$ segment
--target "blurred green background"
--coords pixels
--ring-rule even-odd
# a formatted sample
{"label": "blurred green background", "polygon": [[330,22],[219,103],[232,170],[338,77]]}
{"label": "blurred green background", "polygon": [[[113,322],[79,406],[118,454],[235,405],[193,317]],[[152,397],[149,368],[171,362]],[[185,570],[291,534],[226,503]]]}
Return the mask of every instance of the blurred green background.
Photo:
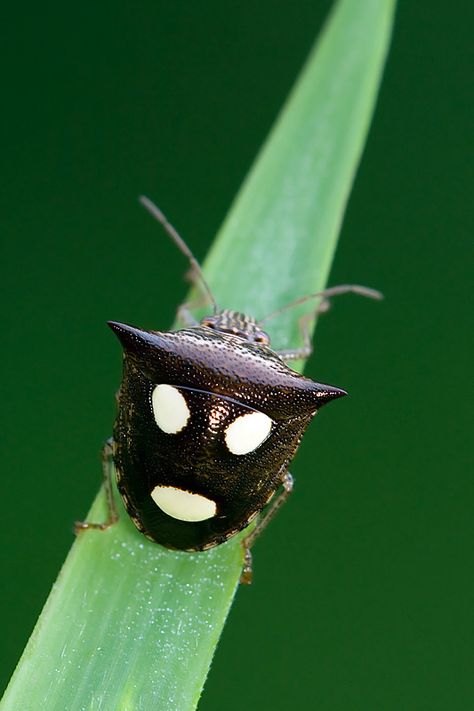
{"label": "blurred green background", "polygon": [[[255,585],[239,590],[199,707],[204,711],[313,708],[319,711],[465,710],[474,704],[474,654],[473,479],[467,441],[472,429],[470,379],[472,216],[471,96],[473,7],[469,3],[452,11],[439,2],[401,4],[375,119],[345,219],[331,283],[355,281],[383,289],[387,299],[380,305],[352,297],[341,299],[320,323],[308,375],[347,388],[352,396],[328,408],[308,432],[294,467],[296,494],[255,548]],[[330,8],[330,2],[259,3],[123,2],[10,6],[3,14],[3,160],[1,201],[3,287],[2,372],[1,685],[7,682],[73,538],[72,521],[84,515],[100,481],[99,448],[112,429],[114,394],[120,378],[120,350],[104,322],[111,318],[147,327],[167,327],[185,293],[183,260],[135,201],[142,191],[156,199],[202,259]]]}

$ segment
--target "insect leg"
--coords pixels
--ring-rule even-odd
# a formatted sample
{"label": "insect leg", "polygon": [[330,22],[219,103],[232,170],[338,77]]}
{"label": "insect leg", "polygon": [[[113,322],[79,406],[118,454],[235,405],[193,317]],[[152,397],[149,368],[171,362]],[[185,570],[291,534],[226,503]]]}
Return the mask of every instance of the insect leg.
{"label": "insect leg", "polygon": [[193,328],[199,325],[199,321],[193,316],[192,312],[209,304],[210,302],[207,292],[203,291],[200,279],[200,275],[192,268],[185,274],[185,279],[196,289],[201,291],[201,294],[191,301],[183,303],[178,307],[176,315],[177,319],[181,321],[185,327]]}
{"label": "insect leg", "polygon": [[289,304],[267,316],[259,322],[261,323],[274,316],[288,309],[303,303],[309,299],[316,298],[321,299],[318,307],[302,317],[299,322],[303,343],[302,347],[295,349],[276,351],[284,361],[307,359],[311,354],[313,350],[311,336],[309,332],[309,326],[314,319],[319,315],[328,311],[331,306],[331,298],[342,294],[353,293],[377,300],[383,299],[383,295],[379,291],[364,286],[358,285],[342,284],[308,296],[297,299]]}
{"label": "insect leg", "polygon": [[291,474],[287,471],[284,475],[282,481],[283,487],[282,491],[273,497],[270,502],[267,509],[263,514],[249,535],[243,539],[242,544],[244,551],[244,563],[240,581],[243,584],[251,584],[252,580],[252,555],[250,549],[252,545],[281,507],[287,500],[293,489],[294,480]]}
{"label": "insect leg", "polygon": [[299,327],[303,342],[303,346],[299,348],[279,351],[277,351],[278,355],[285,361],[300,360],[306,360],[311,354],[313,350],[312,340],[309,329],[311,323],[318,315],[327,311],[330,306],[329,302],[325,300],[319,304],[318,309],[302,316],[299,321]]}
{"label": "insect leg", "polygon": [[74,525],[75,532],[78,533],[83,530],[94,529],[103,531],[107,529],[112,525],[118,521],[118,514],[114,499],[113,492],[112,479],[114,470],[113,459],[113,453],[114,443],[111,437],[104,443],[101,454],[103,473],[103,483],[106,496],[108,515],[106,521],[102,523],[98,523],[87,521],[76,521]]}
{"label": "insect leg", "polygon": [[[193,316],[192,312],[208,304],[209,300],[206,294],[202,294],[193,300],[182,304],[178,307],[176,314],[177,319],[183,323],[185,327],[195,327],[199,325],[199,321]],[[190,278],[191,284],[194,281]]]}
{"label": "insect leg", "polygon": [[189,327],[191,328],[196,327],[199,323],[194,317],[191,312],[194,306],[194,303],[184,303],[179,306],[177,310],[176,318],[183,323],[185,327]]}

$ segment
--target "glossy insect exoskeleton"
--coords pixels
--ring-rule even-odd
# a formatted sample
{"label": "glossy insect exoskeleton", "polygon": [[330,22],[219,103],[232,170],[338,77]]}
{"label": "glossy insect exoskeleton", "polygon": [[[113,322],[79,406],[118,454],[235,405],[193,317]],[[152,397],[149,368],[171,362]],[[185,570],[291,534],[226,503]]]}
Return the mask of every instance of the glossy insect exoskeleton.
{"label": "glossy insect exoskeleton", "polygon": [[[191,326],[172,332],[151,331],[116,322],[108,323],[122,344],[124,354],[123,377],[118,396],[118,413],[108,451],[114,458],[118,489],[128,513],[137,528],[149,538],[166,547],[187,551],[202,551],[222,543],[246,527],[257,515],[261,516],[252,532],[243,540],[246,551],[246,580],[250,574],[250,544],[291,491],[292,479],[288,469],[308,424],[323,405],[346,394],[344,390],[312,381],[291,369],[285,361],[308,356],[311,351],[309,336],[304,328],[305,347],[293,351],[277,352],[271,349],[268,336],[254,319],[236,312],[218,309],[196,262],[186,246],[158,209],[145,197],[142,202],[162,224],[188,258],[203,283],[214,306],[214,314],[193,324],[185,307],[180,313]],[[322,292],[323,298],[346,290],[377,295],[363,287],[345,286]],[[116,519],[113,511],[109,523]]]}

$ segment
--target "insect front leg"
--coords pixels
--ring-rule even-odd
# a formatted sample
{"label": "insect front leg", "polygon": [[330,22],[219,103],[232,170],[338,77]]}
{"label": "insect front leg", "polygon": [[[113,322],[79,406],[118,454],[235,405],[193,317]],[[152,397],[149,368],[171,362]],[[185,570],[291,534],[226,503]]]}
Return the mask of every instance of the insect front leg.
{"label": "insect front leg", "polygon": [[106,521],[101,523],[86,521],[76,521],[74,527],[76,534],[84,530],[92,529],[104,531],[118,521],[118,513],[113,494],[113,490],[112,479],[114,471],[113,459],[114,443],[113,439],[109,438],[104,444],[101,453],[103,473],[103,483],[105,492],[108,515]]}
{"label": "insect front leg", "polygon": [[285,362],[295,360],[306,360],[311,355],[313,348],[310,334],[309,333],[309,323],[314,319],[314,314],[310,313],[302,317],[299,322],[300,330],[303,341],[303,346],[299,348],[277,351],[278,354]]}
{"label": "insect front leg", "polygon": [[[182,304],[178,307],[176,315],[178,320],[182,322],[185,327],[193,328],[199,325],[200,322],[194,317],[192,312],[209,304],[209,299],[207,298],[207,294],[202,294],[195,299],[189,302]],[[191,276],[188,281],[194,282]]]}
{"label": "insect front leg", "polygon": [[[332,297],[348,293],[352,293],[378,300],[383,298],[382,293],[374,289],[360,285],[346,284],[331,287],[320,292],[296,300],[290,304],[277,311],[273,312],[270,316],[274,316],[283,311],[303,303],[309,298],[317,298],[321,299],[318,307],[302,317],[299,322],[301,335],[303,340],[303,346],[296,349],[277,351],[278,355],[285,361],[298,360],[303,360],[308,358],[311,354],[313,350],[311,336],[309,330],[310,323],[321,314],[326,312],[330,309]],[[267,320],[268,316],[263,320]]]}
{"label": "insect front leg", "polygon": [[182,322],[185,327],[189,327],[191,328],[196,327],[199,323],[194,317],[191,312],[194,306],[194,303],[184,303],[179,306],[177,310],[177,319]]}
{"label": "insect front leg", "polygon": [[319,304],[317,309],[302,316],[299,320],[299,326],[301,337],[303,341],[303,346],[299,348],[277,351],[278,355],[286,362],[294,360],[307,360],[313,351],[312,338],[310,332],[310,326],[314,319],[318,317],[319,315],[328,311],[330,307],[330,302],[325,299]]}
{"label": "insect front leg", "polygon": [[244,563],[240,581],[243,584],[251,584],[252,580],[252,559],[251,548],[255,541],[288,498],[293,490],[294,480],[291,474],[287,471],[284,475],[282,481],[283,489],[272,498],[267,508],[249,535],[242,540],[242,546],[244,550]]}

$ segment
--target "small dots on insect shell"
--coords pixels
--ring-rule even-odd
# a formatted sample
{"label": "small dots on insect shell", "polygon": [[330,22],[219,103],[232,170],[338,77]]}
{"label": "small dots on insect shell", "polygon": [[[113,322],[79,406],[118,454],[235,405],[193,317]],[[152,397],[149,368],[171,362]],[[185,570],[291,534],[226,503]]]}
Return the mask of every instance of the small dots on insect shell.
{"label": "small dots on insect shell", "polygon": [[170,486],[156,486],[151,493],[151,497],[160,509],[173,518],[183,521],[196,522],[206,520],[215,516],[217,508],[215,502],[203,496]]}
{"label": "small dots on insect shell", "polygon": [[168,434],[176,434],[182,430],[186,425],[190,416],[190,412],[185,399],[181,392],[175,387],[165,384],[159,384],[154,389],[152,395],[152,405],[155,422],[162,431]]}
{"label": "small dots on insect shell", "polygon": [[227,428],[225,432],[225,441],[228,448],[231,453],[237,455],[243,455],[251,452],[258,448],[267,438],[270,433],[272,425],[272,421],[266,414],[259,412],[252,412],[237,417]]}

